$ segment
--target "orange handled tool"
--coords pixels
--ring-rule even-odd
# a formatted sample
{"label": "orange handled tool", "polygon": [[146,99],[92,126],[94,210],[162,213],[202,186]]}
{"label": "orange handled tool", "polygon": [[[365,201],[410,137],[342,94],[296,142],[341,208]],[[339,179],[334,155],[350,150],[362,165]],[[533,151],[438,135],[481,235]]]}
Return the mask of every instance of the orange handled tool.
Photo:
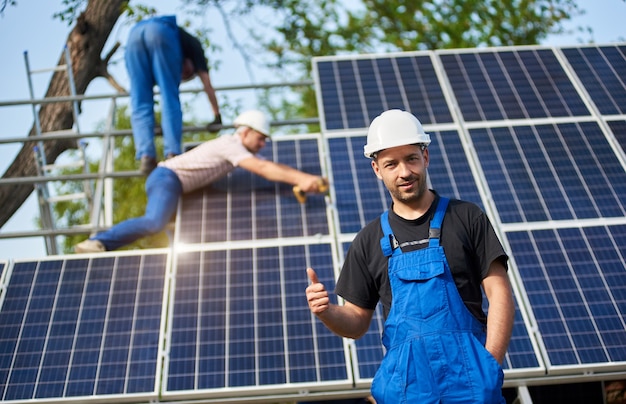
{"label": "orange handled tool", "polygon": [[[299,203],[304,204],[306,201],[307,196],[305,191],[301,190],[299,186],[295,185],[293,188],[294,197],[295,196]],[[327,192],[329,187],[327,182],[323,178],[319,178],[318,183],[318,192],[322,193],[326,193]]]}

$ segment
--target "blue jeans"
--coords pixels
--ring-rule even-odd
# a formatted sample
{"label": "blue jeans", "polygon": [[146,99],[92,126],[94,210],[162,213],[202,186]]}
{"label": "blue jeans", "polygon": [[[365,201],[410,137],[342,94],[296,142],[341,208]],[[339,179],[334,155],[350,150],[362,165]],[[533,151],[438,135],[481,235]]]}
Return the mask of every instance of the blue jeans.
{"label": "blue jeans", "polygon": [[154,133],[155,123],[153,86],[158,85],[161,96],[161,124],[164,142],[164,154],[181,154],[182,126],[182,111],[179,96],[179,86],[181,81],[183,58],[178,29],[175,16],[163,16],[141,21],[131,29],[126,46],[125,61],[130,80],[131,121],[136,152],[135,157],[139,159],[144,156],[156,158],[156,151],[154,143]]}
{"label": "blue jeans", "polygon": [[172,170],[164,167],[156,167],[147,178],[146,185],[147,203],[144,216],[123,221],[104,232],[99,233],[91,239],[100,241],[105,247],[107,251],[114,250],[131,243],[143,237],[157,233],[164,229],[176,211],[178,201],[182,193],[182,186],[180,180]]}

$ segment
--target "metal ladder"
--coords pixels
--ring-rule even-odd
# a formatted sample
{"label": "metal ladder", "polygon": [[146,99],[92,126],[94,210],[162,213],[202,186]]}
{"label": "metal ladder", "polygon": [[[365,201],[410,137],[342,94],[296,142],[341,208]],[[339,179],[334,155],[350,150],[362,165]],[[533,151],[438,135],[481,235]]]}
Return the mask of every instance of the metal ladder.
{"label": "metal ladder", "polygon": [[[33,150],[38,176],[51,176],[55,170],[74,168],[81,168],[84,173],[88,173],[89,169],[85,151],[88,143],[82,139],[78,141],[77,160],[64,164],[47,164],[44,141],[46,135],[55,134],[80,134],[78,119],[79,109],[75,84],[71,63],[69,48],[65,45],[64,50],[65,63],[51,68],[31,69],[27,51],[24,51],[24,58],[27,74],[31,104],[36,132],[36,136],[39,140]],[[32,78],[34,74],[59,71],[65,72],[69,83],[70,94],[73,98],[72,102],[73,124],[73,129],[42,133],[37,104],[35,100],[34,89]],[[64,195],[51,195],[48,181],[34,184],[37,193],[41,224],[44,229],[52,230],[56,228],[56,222],[52,205],[60,201],[84,200],[91,212],[93,201],[93,194],[90,181],[81,181],[83,191]],[[55,255],[60,253],[55,235],[44,236],[48,255]]]}

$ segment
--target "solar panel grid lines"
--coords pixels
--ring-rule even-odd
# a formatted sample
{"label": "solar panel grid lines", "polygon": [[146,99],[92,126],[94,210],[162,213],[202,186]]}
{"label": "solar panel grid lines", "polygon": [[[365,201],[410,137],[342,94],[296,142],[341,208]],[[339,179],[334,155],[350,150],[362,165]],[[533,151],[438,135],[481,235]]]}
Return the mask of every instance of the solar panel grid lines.
{"label": "solar panel grid lines", "polygon": [[0,307],[2,307],[2,303],[6,294],[7,283],[9,278],[11,269],[12,269],[12,265],[10,265],[10,261],[2,259],[0,262]]}
{"label": "solar panel grid lines", "polygon": [[615,126],[608,120],[613,116],[624,115],[623,103],[626,99],[626,83],[622,77],[626,72],[626,46],[585,46],[573,48],[568,47],[557,50],[557,56],[563,59],[563,63],[571,72],[572,81],[577,87],[580,93],[585,95],[584,99],[589,104],[589,108],[597,119],[598,124],[609,140],[615,154],[619,156],[623,166],[626,170],[626,155],[624,151],[624,142],[620,142],[618,138],[623,131],[615,130]]}
{"label": "solar panel grid lines", "polygon": [[[319,77],[321,76],[329,78],[326,80],[327,88],[323,90],[316,88],[316,98],[318,106],[324,105],[324,101],[321,97],[321,91],[327,92],[336,91],[337,88],[336,83],[337,82],[336,71],[330,63],[320,65],[312,62],[312,73],[313,77]],[[318,112],[320,116],[320,125],[325,128],[326,117],[330,118],[332,114],[336,114],[336,116],[340,117],[346,114],[339,109],[344,107],[338,101],[341,97],[340,93],[328,98],[336,101],[332,106],[328,102],[325,108],[319,110]],[[344,122],[341,126],[343,127],[347,126]],[[319,85],[317,82],[315,86]]]}
{"label": "solar panel grid lines", "polygon": [[[489,168],[485,174],[504,223],[517,221],[522,216],[527,221],[552,219],[565,220],[572,218],[623,216],[623,182],[626,178],[620,162],[602,133],[594,123],[546,125],[515,128],[513,132],[504,128],[500,129],[472,130],[471,134],[482,165]],[[517,209],[505,208],[519,197],[523,197]],[[508,180],[501,185],[503,181],[502,172]],[[522,187],[519,181],[528,184]]]}
{"label": "solar panel grid lines", "polygon": [[579,229],[538,230],[507,233],[530,302],[536,317],[541,338],[546,348],[549,360],[549,372],[567,372],[570,365],[583,365],[596,364],[600,367],[607,363],[617,367],[623,366],[626,355],[626,330],[623,317],[626,276],[623,269],[626,264],[624,246],[617,243],[624,241],[625,225],[605,227],[587,227]]}
{"label": "solar panel grid lines", "polygon": [[164,393],[168,398],[190,397],[200,391],[208,397],[235,390],[244,395],[258,392],[258,388],[270,391],[296,391],[302,388],[320,387],[320,382],[327,384],[351,385],[346,358],[346,350],[341,339],[333,335],[311,315],[302,294],[307,283],[304,258],[318,270],[318,274],[331,284],[334,278],[330,244],[320,244],[213,251],[188,251],[179,255],[171,310],[172,314],[170,352],[166,366]]}
{"label": "solar panel grid lines", "polygon": [[[587,183],[598,184],[610,184],[608,188],[609,190],[608,195],[614,195],[618,193],[612,189],[615,185],[621,183],[618,181],[594,181],[592,180]],[[537,202],[543,203],[543,197],[545,197],[545,190],[551,188],[547,187],[541,187],[543,188],[535,187],[538,189],[542,189],[544,193],[542,196],[537,198]],[[532,172],[531,168],[538,166],[534,163],[525,170],[521,170],[520,172]],[[513,199],[513,200],[517,199],[514,197],[520,192],[516,189],[512,192],[513,198],[506,198],[509,200]],[[503,206],[499,206],[498,212],[510,212],[510,210],[504,209]],[[505,159],[501,159],[501,163],[502,162],[506,161],[508,167],[511,163],[511,159],[507,158]],[[538,178],[550,178],[550,176],[545,176],[535,175],[534,177],[530,177],[531,179]],[[606,154],[609,158],[609,161],[615,160],[615,156],[610,154]],[[568,196],[573,195],[579,192],[571,192],[571,190],[568,192],[563,194]],[[500,187],[490,184],[490,189],[500,189]],[[485,152],[482,154],[489,155],[499,155],[496,153]],[[614,170],[608,169],[609,172],[616,173],[620,173],[620,170]],[[559,154],[557,153],[551,152],[549,156],[551,157]],[[623,202],[617,201],[617,206],[623,206]],[[597,192],[596,195],[603,195],[607,192],[599,194]],[[474,132],[472,135],[472,139],[475,139]],[[570,141],[571,137],[567,137],[563,136]],[[477,147],[478,150],[484,150],[483,148]],[[501,149],[505,149],[506,152],[507,147],[501,147]],[[565,201],[569,204],[569,201],[566,197]],[[531,205],[525,204],[523,205],[527,207]],[[570,211],[574,211],[574,209],[570,207]],[[495,182],[496,175],[494,175],[493,177]],[[593,193],[587,192],[588,196]],[[534,148],[529,147],[530,151]],[[602,158],[598,158],[599,161]],[[502,200],[506,200],[503,197]],[[545,208],[540,210],[546,210]],[[505,167],[504,163],[502,166]],[[521,214],[523,212],[520,210]],[[598,166],[601,166],[599,163]],[[547,160],[549,161],[549,157]],[[596,208],[596,212],[598,211]],[[489,129],[486,130],[489,131]]]}
{"label": "solar panel grid lines", "polygon": [[[371,213],[367,212],[368,204],[364,197],[371,197],[370,188],[377,186],[368,163],[362,154],[362,136],[336,139],[328,138],[329,147],[331,151],[329,159],[330,167],[329,171],[333,174],[332,181],[334,193],[333,198],[335,210],[339,215],[337,222],[341,227],[341,232],[355,231],[371,219]],[[339,173],[348,173],[348,175],[339,175]]]}
{"label": "solar panel grid lines", "polygon": [[581,98],[566,78],[565,73],[550,50],[525,47],[503,49],[487,49],[475,52],[439,51],[438,53],[458,101],[465,122],[511,119],[534,119],[538,118],[588,115]]}
{"label": "solar panel grid lines", "polygon": [[[244,240],[260,240],[284,237],[305,237],[320,234],[324,235],[329,234],[328,221],[326,216],[324,196],[315,194],[307,195],[307,204],[299,204],[295,198],[290,185],[271,182],[241,169],[236,169],[230,174],[207,187],[182,197],[178,212],[180,226],[176,236],[176,243],[192,244]],[[286,136],[277,136],[266,146],[261,157],[282,163],[309,173],[322,175],[322,161],[323,157],[320,136]]]}
{"label": "solar panel grid lines", "polygon": [[[333,358],[324,359],[329,331],[319,328],[305,306],[284,303],[289,300],[290,271],[281,271],[278,280],[274,277],[270,283],[264,283],[264,268],[260,268],[258,262],[272,262],[275,269],[284,260],[293,260],[284,252],[302,248],[309,243],[322,243],[329,238],[329,222],[323,195],[308,195],[305,205],[297,203],[289,186],[279,186],[237,169],[226,178],[210,187],[219,189],[223,195],[213,196],[213,190],[203,190],[201,196],[185,195],[179,214],[180,223],[210,220],[209,213],[200,211],[210,205],[206,201],[218,201],[212,206],[219,215],[234,223],[224,228],[243,227],[252,228],[247,237],[233,237],[227,233],[213,239],[204,239],[202,243],[185,245],[185,255],[196,254],[193,245],[205,252],[199,254],[225,254],[224,260],[207,258],[189,268],[182,261],[177,263],[176,285],[180,285],[181,270],[195,272],[197,268],[216,267],[225,276],[212,282],[186,281],[200,292],[191,294],[204,302],[200,310],[189,307],[184,311],[174,304],[170,311],[173,317],[171,353],[163,390],[168,397],[191,397],[200,391],[203,396],[220,396],[232,391],[245,395],[261,390],[274,391],[293,391],[316,380],[328,386],[334,384],[344,385],[347,372],[346,353],[335,358],[337,346],[332,347]],[[263,151],[268,158],[312,173],[323,174],[322,163],[326,158],[319,134],[298,137],[280,136],[274,138]],[[213,303],[209,294],[213,284],[223,293],[222,302],[215,311],[218,317],[213,320],[209,329],[205,327],[206,317],[200,314],[190,328],[198,330],[196,341],[186,341],[181,334],[189,338],[191,334],[180,326],[186,322],[183,312],[201,313]],[[291,307],[304,307],[309,325],[306,329],[315,337],[302,336],[302,326],[289,325],[286,319],[293,317]],[[299,265],[300,281],[306,280],[304,269],[319,260],[305,247],[304,252],[297,255],[302,261]],[[212,349],[214,355],[209,358],[203,357],[205,340],[218,341]],[[189,226],[181,226],[179,240],[188,240]],[[324,369],[341,369],[339,382]],[[259,290],[260,284],[269,285],[269,296],[265,297]],[[301,303],[305,283],[294,297]],[[189,359],[189,350],[197,353],[197,363]],[[329,340],[341,344],[341,339],[332,335]],[[227,204],[223,203],[224,194],[231,198]],[[201,206],[196,212],[188,208],[195,205]],[[220,228],[219,221],[208,226]],[[316,352],[311,363],[310,350]],[[280,316],[276,310],[283,307]],[[340,359],[343,364],[333,364]]]}
{"label": "solar panel grid lines", "polygon": [[356,387],[368,387],[372,380],[385,354],[385,349],[381,342],[382,332],[384,325],[384,320],[380,303],[375,310],[370,329],[366,334],[357,340],[351,342],[352,356],[355,360],[354,373],[355,371],[355,383]]}
{"label": "solar panel grid lines", "polygon": [[429,113],[421,117],[423,123],[440,122],[450,122],[451,118],[445,98],[438,83],[437,75],[428,52],[408,52],[395,58],[381,57],[377,55],[366,55],[359,58],[336,58],[330,59],[323,57],[314,58],[314,72],[330,79],[317,87],[318,102],[323,133],[339,129],[366,128],[374,117],[386,109],[399,108],[414,111],[425,109]]}
{"label": "solar panel grid lines", "polygon": [[537,353],[539,348],[533,334],[530,331],[528,319],[525,318],[519,303],[520,298],[519,291],[514,292],[515,306],[515,319],[509,346],[503,362],[502,367],[505,371],[508,379],[535,377],[539,377],[545,374],[546,368],[545,364],[542,359]]}
{"label": "solar panel grid lines", "polygon": [[560,50],[576,74],[577,78],[583,85],[600,114],[606,116],[626,114],[626,84],[624,80],[626,72],[626,46],[617,44],[610,46],[591,46],[565,47]]}
{"label": "solar panel grid lines", "polygon": [[39,261],[17,261],[12,263],[0,314],[0,321],[3,325],[0,338],[0,344],[3,348],[0,363],[2,401],[39,400],[64,402],[83,396],[117,397],[120,401],[155,398],[161,321],[166,254],[149,257],[123,255],[116,257],[73,258],[55,257]]}
{"label": "solar panel grid lines", "polygon": [[[328,234],[328,221],[324,210],[319,208],[325,204],[323,195],[308,195],[306,204],[300,205],[294,196],[290,185],[274,183],[241,169],[236,169],[227,176],[205,188],[184,196],[179,207],[179,230],[176,236],[176,242],[188,244],[246,240],[259,240],[286,237],[300,237],[318,234]],[[313,174],[322,175],[319,147],[319,135],[298,138],[278,136],[269,143],[265,151],[265,156],[273,156],[272,160],[280,162]]]}
{"label": "solar panel grid lines", "polygon": [[617,142],[622,154],[626,153],[626,120],[618,120],[616,121],[609,121],[608,124]]}
{"label": "solar panel grid lines", "polygon": [[[565,69],[557,58],[553,48],[549,50],[533,50],[536,56],[537,65],[537,69],[540,68],[550,87],[546,86],[538,88],[541,94],[546,100],[546,105],[550,111],[549,116],[580,116],[590,114],[581,95],[575,88],[569,77],[567,77]],[[521,62],[525,64],[528,61],[521,57]]]}

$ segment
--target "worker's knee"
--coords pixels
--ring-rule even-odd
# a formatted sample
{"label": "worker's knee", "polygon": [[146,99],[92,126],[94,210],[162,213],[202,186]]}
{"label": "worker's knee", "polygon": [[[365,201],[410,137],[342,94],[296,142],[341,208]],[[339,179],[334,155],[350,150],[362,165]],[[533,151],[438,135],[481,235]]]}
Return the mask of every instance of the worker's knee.
{"label": "worker's knee", "polygon": [[144,226],[144,230],[146,234],[152,235],[158,233],[163,230],[165,226],[167,223],[167,221],[157,220],[147,220]]}

